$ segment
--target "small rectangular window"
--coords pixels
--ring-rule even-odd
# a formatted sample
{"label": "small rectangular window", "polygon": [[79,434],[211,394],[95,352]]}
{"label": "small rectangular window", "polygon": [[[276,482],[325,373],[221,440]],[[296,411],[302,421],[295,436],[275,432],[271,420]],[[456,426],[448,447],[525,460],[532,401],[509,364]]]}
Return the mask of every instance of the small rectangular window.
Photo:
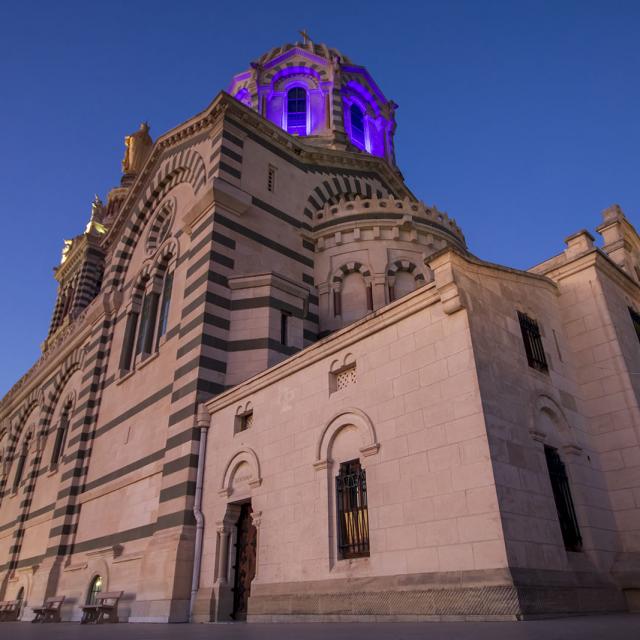
{"label": "small rectangular window", "polygon": [[268,174],[267,187],[269,192],[274,192],[276,184],[276,168],[270,164],[268,167]]}
{"label": "small rectangular window", "polygon": [[640,315],[633,309],[629,306],[629,311],[638,340],[640,341]]}
{"label": "small rectangular window", "polygon": [[525,349],[529,366],[540,371],[544,372],[548,371],[548,366],[541,338],[539,327],[537,322],[524,313],[518,311],[518,315]]}
{"label": "small rectangular window", "polygon": [[365,470],[361,466],[358,459],[341,464],[338,476],[336,478],[336,491],[338,547],[339,558],[343,559],[369,556],[369,531],[366,478]]}
{"label": "small rectangular window", "polygon": [[247,412],[236,416],[234,428],[234,433],[245,431],[253,427],[253,411],[249,411]]}
{"label": "small rectangular window", "polygon": [[582,540],[578,524],[568,478],[565,466],[556,449],[545,445],[544,451],[555,503],[564,543],[567,550],[572,551],[580,551],[582,547]]}
{"label": "small rectangular window", "polygon": [[288,327],[290,314],[286,312],[281,312],[280,335],[280,342],[283,346],[288,344]]}

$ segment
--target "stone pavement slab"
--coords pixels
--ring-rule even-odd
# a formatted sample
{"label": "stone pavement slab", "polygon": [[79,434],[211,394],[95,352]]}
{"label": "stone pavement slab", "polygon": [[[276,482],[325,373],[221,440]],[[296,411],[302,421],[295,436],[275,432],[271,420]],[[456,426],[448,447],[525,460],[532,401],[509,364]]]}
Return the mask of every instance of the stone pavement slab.
{"label": "stone pavement slab", "polygon": [[640,614],[621,614],[617,615],[580,617],[518,622],[434,622],[412,623],[359,623],[215,624],[187,625],[173,624],[127,624],[92,626],[82,626],[78,623],[67,623],[38,625],[27,623],[0,623],[0,640],[109,640],[114,638],[127,640],[376,640],[640,640]]}

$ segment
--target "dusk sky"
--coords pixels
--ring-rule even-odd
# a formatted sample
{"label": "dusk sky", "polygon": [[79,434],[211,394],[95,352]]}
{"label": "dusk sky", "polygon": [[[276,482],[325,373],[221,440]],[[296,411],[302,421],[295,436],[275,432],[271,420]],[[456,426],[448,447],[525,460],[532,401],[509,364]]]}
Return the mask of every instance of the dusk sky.
{"label": "dusk sky", "polygon": [[640,145],[640,1],[422,1],[224,2],[164,1],[54,2],[5,2],[0,9],[0,126],[0,219],[3,250],[1,255],[0,396],[39,358],[39,346],[46,336],[57,289],[51,268],[59,263],[63,240],[83,231],[95,192],[103,198],[119,182],[125,135],[148,119],[153,139],[206,107],[232,77],[269,48],[301,39],[297,30],[306,28],[315,42],[326,42],[368,69],[388,97],[398,102],[396,144],[398,164],[415,196],[451,214],[463,228],[470,250],[482,259],[524,269],[562,251],[564,237],[584,227],[594,232],[604,208],[617,201],[633,224],[640,224],[640,188],[638,156]]}

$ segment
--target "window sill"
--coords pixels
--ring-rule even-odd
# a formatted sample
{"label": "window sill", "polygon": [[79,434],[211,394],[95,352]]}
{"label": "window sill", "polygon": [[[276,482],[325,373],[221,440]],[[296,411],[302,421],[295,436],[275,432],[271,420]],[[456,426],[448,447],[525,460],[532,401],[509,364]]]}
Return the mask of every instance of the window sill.
{"label": "window sill", "polygon": [[135,373],[135,369],[125,370],[120,368],[118,377],[116,381],[116,384],[122,384],[124,381],[128,379]]}
{"label": "window sill", "polygon": [[59,466],[60,465],[57,464],[50,466],[49,470],[47,473],[47,477],[49,477],[53,476],[57,474],[59,470]]}
{"label": "window sill", "polygon": [[159,351],[155,351],[154,353],[150,354],[140,354],[136,359],[135,365],[136,371],[143,368],[152,361],[156,359],[159,355]]}

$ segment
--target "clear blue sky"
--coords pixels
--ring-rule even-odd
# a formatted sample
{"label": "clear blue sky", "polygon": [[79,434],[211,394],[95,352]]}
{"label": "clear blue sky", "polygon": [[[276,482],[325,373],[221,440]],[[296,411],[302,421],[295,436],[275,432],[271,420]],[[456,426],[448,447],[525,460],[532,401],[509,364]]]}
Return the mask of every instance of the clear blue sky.
{"label": "clear blue sky", "polygon": [[56,291],[51,269],[58,263],[63,239],[79,234],[87,220],[94,192],[103,196],[118,183],[124,136],[148,118],[153,138],[204,108],[233,76],[270,47],[298,39],[297,29],[307,28],[315,41],[328,43],[368,68],[387,96],[399,103],[396,145],[399,165],[416,196],[456,217],[474,254],[488,260],[524,269],[562,250],[564,237],[578,229],[598,226],[601,209],[618,201],[632,222],[640,223],[640,188],[638,155],[640,151],[640,1],[595,1],[458,0],[277,2],[123,1],[3,2],[0,10],[0,214],[1,235],[0,396],[34,363],[46,335]]}

